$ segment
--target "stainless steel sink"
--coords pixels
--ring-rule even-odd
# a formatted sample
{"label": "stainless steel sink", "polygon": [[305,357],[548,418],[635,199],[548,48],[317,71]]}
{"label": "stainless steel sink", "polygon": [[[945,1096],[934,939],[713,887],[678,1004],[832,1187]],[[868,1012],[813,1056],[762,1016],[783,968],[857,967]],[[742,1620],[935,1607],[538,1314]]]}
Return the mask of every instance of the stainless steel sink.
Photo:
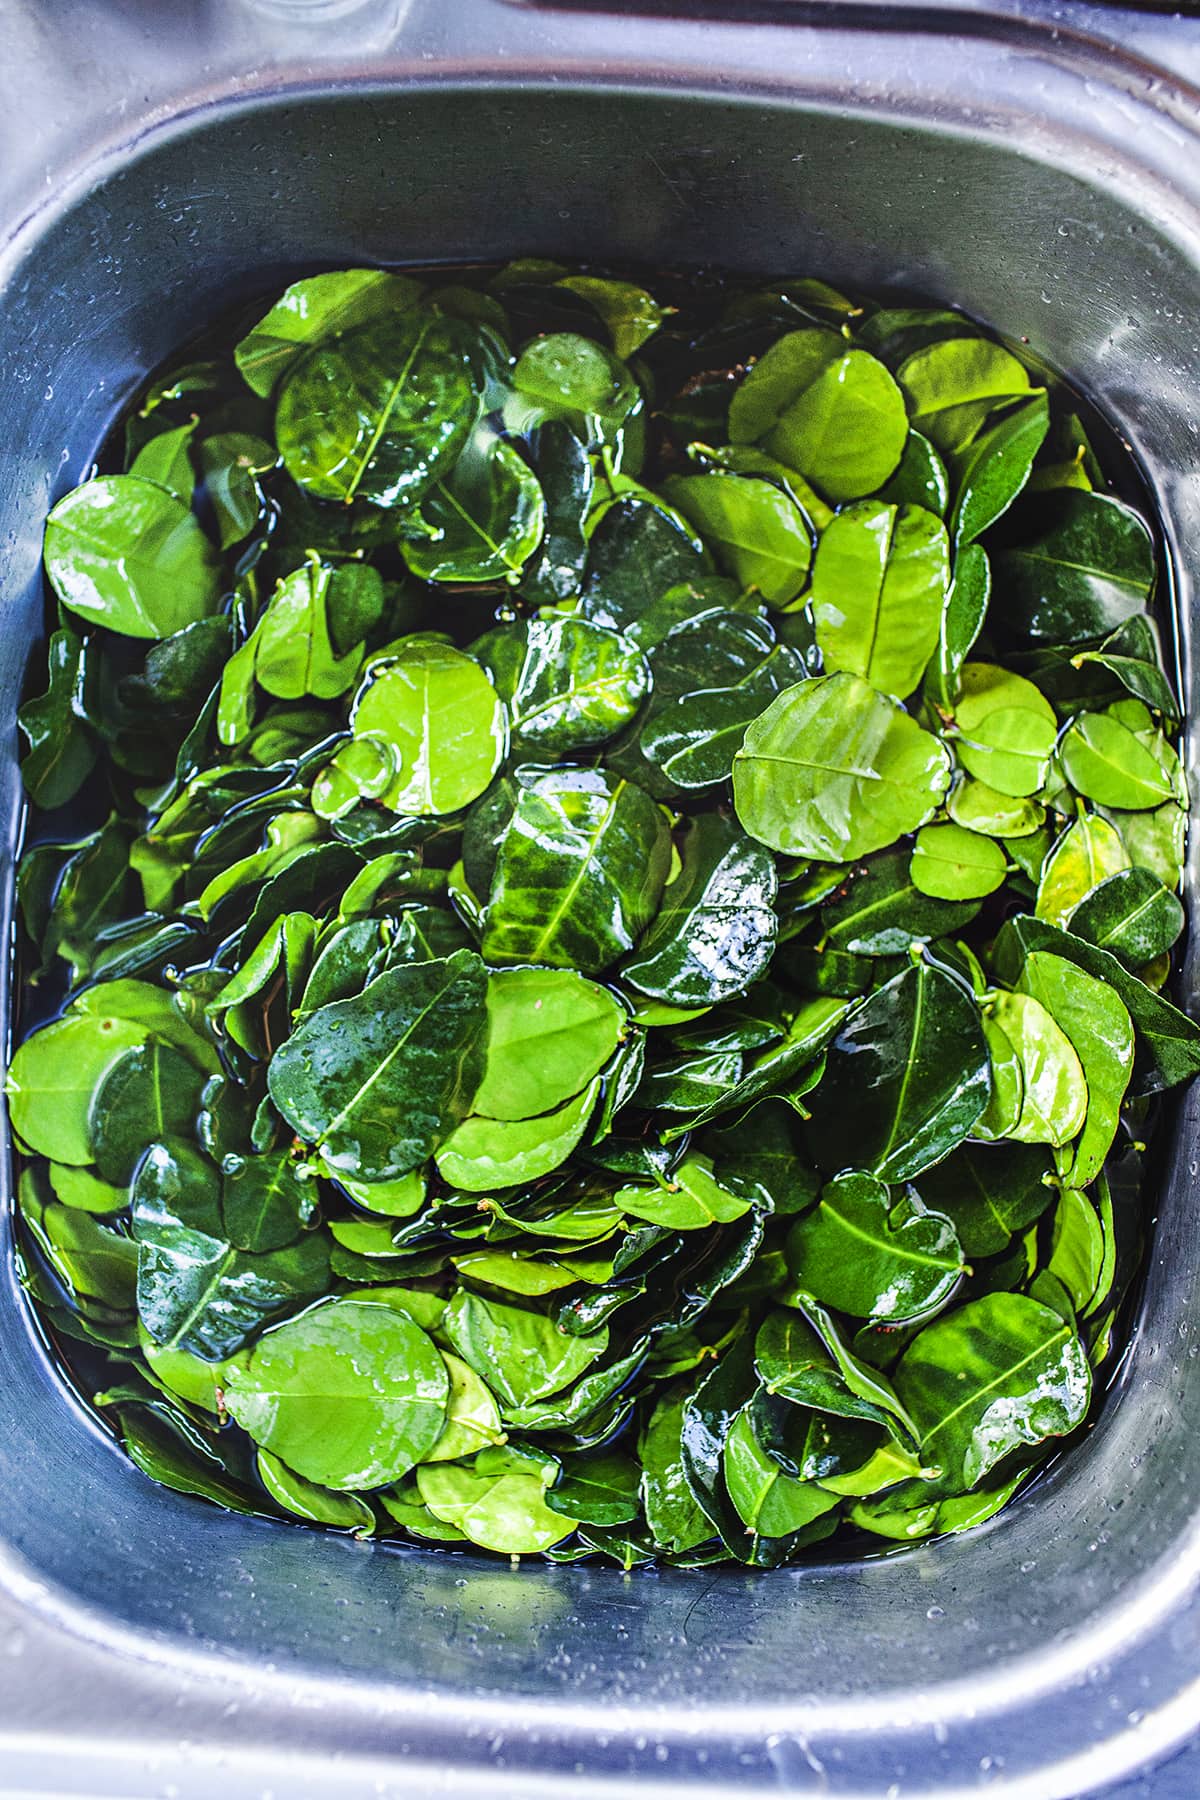
{"label": "stainless steel sink", "polygon": [[[1200,559],[1200,94],[1200,23],[1073,4],[921,9],[756,3],[735,23],[449,0],[329,6],[284,1],[0,0],[0,582],[6,880],[19,809],[12,716],[25,657],[40,628],[39,523],[50,500],[82,476],[111,417],[145,372],[216,309],[297,269],[357,262],[482,258],[535,251],[663,264],[710,263],[902,286],[958,303],[1043,352],[1105,408],[1131,441],[1160,497],[1175,566],[1187,694],[1198,702],[1190,640]],[[1022,1502],[977,1533],[869,1561],[774,1572],[619,1572],[380,1548],[231,1516],[151,1486],[97,1430],[48,1364],[4,1260],[0,1330],[0,1790],[13,1794],[195,1797],[478,1794],[514,1796],[797,1792],[843,1796],[1082,1796],[1166,1756],[1200,1725],[1200,1231],[1196,1203],[1200,1097],[1181,1102],[1134,1341],[1090,1437]]]}

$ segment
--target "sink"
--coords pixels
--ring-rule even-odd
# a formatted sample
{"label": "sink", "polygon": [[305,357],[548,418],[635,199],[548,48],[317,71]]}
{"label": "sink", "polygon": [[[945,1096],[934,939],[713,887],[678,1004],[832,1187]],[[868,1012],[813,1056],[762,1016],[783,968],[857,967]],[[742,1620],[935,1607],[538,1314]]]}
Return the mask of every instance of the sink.
{"label": "sink", "polygon": [[[499,0],[374,5],[31,3],[0,0],[6,145],[0,141],[0,566],[7,620],[0,642],[5,906],[20,808],[12,721],[26,658],[41,629],[39,530],[49,504],[83,477],[111,420],[149,370],[216,311],[319,266],[493,259],[520,253],[821,276],[951,301],[1044,354],[1118,424],[1158,494],[1173,563],[1185,695],[1197,706],[1190,628],[1200,567],[1200,107],[1200,24],[1077,4],[1001,8],[754,5],[740,22],[507,6]],[[632,1572],[369,1545],[229,1514],[155,1487],[124,1459],[53,1370],[2,1252],[0,1291],[0,1785],[14,1794],[304,1800],[343,1795],[603,1796],[796,1792],[840,1796],[1083,1796],[1164,1757],[1200,1726],[1200,1227],[1196,1205],[1200,1095],[1176,1104],[1135,1333],[1090,1436],[1008,1511],[972,1534],[865,1560],[788,1569]],[[1195,999],[1195,957],[1183,969],[1182,1003]]]}

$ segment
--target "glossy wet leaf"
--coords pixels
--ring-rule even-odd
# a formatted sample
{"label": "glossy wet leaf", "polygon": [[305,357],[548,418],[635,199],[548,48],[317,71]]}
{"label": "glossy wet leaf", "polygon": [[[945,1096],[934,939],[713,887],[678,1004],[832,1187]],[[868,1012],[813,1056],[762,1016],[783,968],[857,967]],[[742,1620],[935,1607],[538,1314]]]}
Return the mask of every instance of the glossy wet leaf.
{"label": "glossy wet leaf", "polygon": [[1109,496],[1068,490],[1049,497],[1040,497],[1021,513],[1018,541],[997,556],[997,579],[1003,582],[1008,625],[1037,639],[1060,643],[1078,643],[1111,632],[1144,608],[1153,587],[1155,570],[1153,541],[1142,517],[1122,501]]}
{"label": "glossy wet leaf", "polygon": [[546,1503],[546,1491],[556,1470],[555,1465],[499,1449],[482,1453],[472,1465],[424,1464],[417,1473],[420,1498],[436,1517],[456,1527],[471,1543],[508,1554],[530,1554],[548,1549],[574,1531],[577,1521],[551,1509]]}
{"label": "glossy wet leaf", "polygon": [[774,862],[767,851],[718,814],[694,819],[683,842],[681,871],[665,888],[658,914],[633,957],[622,969],[622,979],[640,992],[678,1004],[717,1004],[745,990],[767,969],[774,947],[776,923],[773,907],[777,885]]}
{"label": "glossy wet leaf", "polygon": [[1071,912],[1070,923],[1073,934],[1118,957],[1127,967],[1136,969],[1170,950],[1184,929],[1185,915],[1178,898],[1151,872],[1142,868],[1124,868],[1093,884]]}
{"label": "glossy wet leaf", "polygon": [[1009,1452],[1067,1432],[1082,1420],[1090,1397],[1091,1378],[1086,1356],[1073,1328],[1047,1308],[1019,1294],[995,1294],[970,1303],[924,1329],[902,1357],[896,1375],[898,1391],[920,1428],[922,1459],[941,1468],[943,1485],[952,1492],[973,1488]]}
{"label": "glossy wet leaf", "polygon": [[21,775],[27,793],[35,804],[49,810],[64,804],[74,796],[91,771],[97,757],[97,746],[81,715],[88,664],[83,640],[68,628],[52,633],[47,645],[48,685],[45,693],[27,698],[18,711],[18,722],[26,743]]}
{"label": "glossy wet leaf", "polygon": [[669,840],[664,815],[639,787],[599,770],[527,768],[518,772],[517,802],[501,841],[485,916],[483,952],[494,963],[538,962],[575,967],[587,974],[600,973],[634,945],[658,908],[669,864]]}
{"label": "glossy wet leaf", "polygon": [[948,526],[960,552],[991,527],[1007,510],[1027,484],[1033,462],[1046,437],[1049,424],[1048,396],[1040,394],[1005,413],[954,458],[955,499]]}
{"label": "glossy wet leaf", "polygon": [[401,1311],[367,1302],[332,1299],[268,1333],[258,1342],[245,1368],[231,1368],[225,1399],[230,1414],[256,1442],[309,1480],[337,1490],[380,1487],[396,1480],[433,1448],[444,1424],[450,1383],[444,1361],[430,1339]]}
{"label": "glossy wet leaf", "polygon": [[270,1096],[300,1137],[319,1148],[328,1168],[367,1181],[391,1180],[420,1165],[467,1114],[483,1074],[486,1032],[486,969],[475,954],[460,950],[448,959],[408,965],[379,975],[359,996],[318,1009],[298,1028],[272,1059],[269,1074]]}
{"label": "glossy wet leaf", "polygon": [[545,1313],[482,1297],[460,1287],[443,1316],[441,1330],[455,1350],[507,1407],[523,1407],[561,1392],[583,1374],[604,1352],[608,1343],[607,1327],[582,1336],[562,1333]]}
{"label": "glossy wet leaf", "polygon": [[1044,951],[1034,951],[1026,958],[1020,980],[1021,990],[1035,997],[1065,1031],[1080,1061],[1087,1087],[1087,1115],[1068,1176],[1072,1186],[1085,1187],[1099,1174],[1117,1132],[1122,1102],[1132,1073],[1134,1057],[1134,1030],[1128,1011],[1119,997],[1106,985],[1071,962]]}
{"label": "glossy wet leaf", "polygon": [[992,663],[966,663],[961,674],[961,691],[955,706],[955,721],[959,734],[954,741],[956,754],[969,773],[1004,794],[1014,797],[1034,795],[1041,788],[1059,730],[1053,709],[1031,682]]}
{"label": "glossy wet leaf", "polygon": [[257,1459],[258,1472],[268,1495],[287,1511],[302,1519],[339,1529],[355,1531],[359,1535],[369,1535],[374,1528],[374,1513],[368,1504],[354,1495],[340,1493],[298,1475],[269,1451],[260,1448]]}
{"label": "glossy wet leaf", "polygon": [[157,484],[132,475],[113,475],[95,478],[67,494],[52,511],[47,522],[44,550],[46,571],[54,591],[65,606],[84,619],[127,637],[162,639],[214,611],[221,591],[216,553],[188,506]]}
{"label": "glossy wet leaf", "polygon": [[1028,372],[1014,354],[985,338],[973,336],[948,336],[917,349],[901,363],[896,376],[908,402],[912,424],[946,454],[961,452],[976,436],[991,410],[1029,393],[1031,385]]}
{"label": "glossy wet leaf", "polygon": [[459,322],[414,309],[384,315],[312,350],[285,372],[279,395],[274,428],[284,464],[294,480],[316,498],[337,501],[365,500],[387,508],[416,504],[458,457],[475,423],[479,389],[465,332]]}
{"label": "glossy wet leaf", "polygon": [[1047,922],[1025,918],[1008,924],[998,938],[993,955],[1001,978],[1017,981],[1028,953],[1043,950],[1065,958],[1113,989],[1129,1011],[1137,1033],[1139,1050],[1148,1065],[1141,1078],[1141,1091],[1156,1091],[1187,1080],[1200,1071],[1200,1026],[1128,971],[1114,954]]}
{"label": "glossy wet leaf", "polygon": [[268,398],[282,377],[308,351],[369,320],[411,307],[419,299],[420,285],[411,278],[374,269],[356,269],[318,274],[295,282],[235,347],[234,358],[241,376],[255,393]]}
{"label": "glossy wet leaf", "polygon": [[991,1084],[989,1060],[976,1002],[957,980],[925,961],[905,970],[850,1013],[828,1049],[825,1076],[811,1097],[812,1116],[806,1129],[810,1149],[824,1169],[868,1168],[888,1183],[911,1179],[949,1153],[968,1133],[987,1103]]}
{"label": "glossy wet leaf", "polygon": [[604,743],[634,717],[649,687],[649,672],[640,650],[621,634],[586,620],[567,616],[521,621],[489,633],[473,645],[473,654],[487,671],[508,709],[512,744],[520,752],[556,754]]}
{"label": "glossy wet leaf", "polygon": [[636,636],[638,622],[651,619],[668,592],[704,575],[709,566],[698,540],[664,510],[642,499],[620,499],[604,514],[592,533],[580,596],[580,615],[598,624]]}
{"label": "glossy wet leaf", "polygon": [[1014,1234],[1035,1222],[1051,1204],[1055,1193],[1048,1180],[1053,1166],[1047,1148],[1016,1142],[985,1144],[968,1141],[939,1164],[918,1176],[915,1186],[928,1207],[950,1218],[966,1257],[995,1255],[1006,1249]]}
{"label": "glossy wet leaf", "polygon": [[948,539],[940,519],[923,508],[865,501],[841,511],[822,532],[817,549],[810,599],[826,672],[844,670],[867,679],[880,692],[902,699],[914,690],[937,644],[950,578]]}
{"label": "glossy wet leaf", "polygon": [[400,548],[411,573],[427,580],[446,582],[486,582],[502,579],[515,581],[540,544],[545,524],[545,502],[536,476],[512,445],[497,439],[486,451],[464,453],[452,473],[434,485],[409,523]]}
{"label": "glossy wet leaf", "polygon": [[57,1021],[26,1039],[13,1057],[6,1084],[9,1114],[15,1131],[29,1147],[66,1165],[82,1166],[93,1162],[95,1152],[91,1112],[94,1093],[117,1061],[141,1048],[146,1033],[135,1024],[118,1017],[91,1015]]}
{"label": "glossy wet leaf", "polygon": [[1084,898],[1110,876],[1129,868],[1129,859],[1119,835],[1110,824],[1098,815],[1090,814],[1074,820],[1056,843],[1042,866],[1035,907],[1035,915],[1056,924],[1066,925]]}
{"label": "glossy wet leaf", "polygon": [[985,623],[992,586],[991,564],[985,551],[977,544],[969,544],[956,550],[952,576],[940,622],[937,645],[926,672],[927,689],[939,707],[950,713],[958,695],[960,673]]}
{"label": "glossy wet leaf", "polygon": [[796,1282],[822,1304],[861,1318],[895,1322],[926,1313],[947,1300],[964,1270],[962,1252],[950,1220],[939,1214],[922,1210],[891,1194],[883,1182],[866,1174],[845,1174],[826,1184],[816,1207],[792,1224],[787,1241],[788,1265]]}
{"label": "glossy wet leaf", "polygon": [[410,641],[395,655],[372,665],[350,713],[355,738],[377,745],[384,760],[390,762],[392,776],[374,796],[395,813],[434,815],[456,812],[484,791],[504,756],[507,738],[505,706],[482,668],[471,658],[439,640],[419,638]]}
{"label": "glossy wet leaf", "polygon": [[849,870],[832,898],[821,909],[822,926],[828,945],[861,956],[887,956],[906,952],[911,944],[957,932],[974,917],[975,904],[939,900],[924,894],[913,882],[910,852],[899,849],[880,853]]}
{"label": "glossy wet leaf", "polygon": [[997,994],[990,1009],[992,1019],[1009,1041],[1021,1066],[1023,1081],[1021,1111],[1007,1135],[1019,1142],[1065,1145],[1081,1130],[1088,1110],[1088,1089],[1083,1067],[1072,1043],[1055,1018],[1034,996],[1022,993]]}
{"label": "glossy wet leaf", "polygon": [[805,1527],[838,1504],[838,1498],[812,1481],[789,1475],[763,1447],[755,1434],[752,1411],[748,1408],[739,1412],[724,1441],[722,1467],[730,1499],[749,1531],[767,1537],[784,1537]]}
{"label": "glossy wet leaf", "polygon": [[792,854],[845,862],[884,847],[928,820],[949,783],[949,761],[943,746],[898,707],[857,676],[841,673],[802,683],[780,695],[749,728],[734,762],[734,795],[738,816],[747,831],[771,848]]}
{"label": "glossy wet leaf", "polygon": [[725,1189],[714,1179],[711,1164],[704,1158],[690,1155],[672,1173],[669,1179],[654,1187],[629,1186],[618,1189],[613,1202],[628,1216],[675,1230],[690,1231],[730,1222],[749,1211],[751,1200]]}

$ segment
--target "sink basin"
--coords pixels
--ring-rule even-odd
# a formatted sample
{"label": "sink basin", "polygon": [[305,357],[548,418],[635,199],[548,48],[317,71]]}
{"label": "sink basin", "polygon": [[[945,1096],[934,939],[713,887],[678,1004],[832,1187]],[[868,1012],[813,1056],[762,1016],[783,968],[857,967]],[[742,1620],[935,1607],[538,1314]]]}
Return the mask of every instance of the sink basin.
{"label": "sink basin", "polygon": [[[1065,3],[1049,18],[988,10],[757,5],[741,24],[466,4],[220,7],[63,4],[48,36],[37,5],[0,0],[11,152],[0,180],[0,568],[7,618],[0,645],[6,897],[20,807],[12,719],[27,653],[40,632],[39,531],[48,505],[82,477],[113,417],[147,371],[217,310],[318,266],[503,258],[516,252],[811,274],[949,300],[1034,346],[1100,405],[1130,441],[1159,497],[1174,568],[1185,696],[1197,706],[1190,638],[1200,560],[1200,111],[1196,93],[1161,58],[1200,70],[1200,27]],[[1198,1095],[1176,1105],[1135,1336],[1089,1438],[1010,1510],[972,1534],[868,1560],[791,1569],[635,1572],[379,1547],[234,1516],[155,1487],[125,1461],[61,1382],[29,1319],[5,1252],[0,1267],[0,1776],[9,1793],[134,1796],[563,1795],[818,1793],[839,1796],[1083,1796],[1167,1754],[1200,1725],[1200,1228],[1196,1214]],[[1190,958],[1180,998],[1196,993]]]}

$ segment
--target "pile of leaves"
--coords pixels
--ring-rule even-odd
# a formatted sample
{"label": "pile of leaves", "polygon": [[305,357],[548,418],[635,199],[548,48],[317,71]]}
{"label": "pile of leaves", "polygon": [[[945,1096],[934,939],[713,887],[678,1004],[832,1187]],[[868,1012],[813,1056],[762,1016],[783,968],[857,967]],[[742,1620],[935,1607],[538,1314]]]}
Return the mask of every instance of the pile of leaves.
{"label": "pile of leaves", "polygon": [[529,262],[451,282],[360,269],[299,280],[252,326],[214,338],[142,395],[114,461],[53,508],[44,553],[57,611],[46,688],[21,710],[33,821],[19,879],[28,1033],[11,1063],[22,1277],[52,1338],[145,1472],[226,1506],[496,1552],[776,1565],[841,1530],[904,1540],[965,1528],[994,1513],[1085,1418],[1140,1251],[1142,1168],[1151,1098],[1200,1069],[1200,1031],[1161,995],[1178,935],[1186,793],[1174,740],[1179,714],[1150,615],[1157,553],[1122,454],[1045,373],[954,312],[859,303],[813,280],[771,289],[666,279],[655,296],[631,282]]}

